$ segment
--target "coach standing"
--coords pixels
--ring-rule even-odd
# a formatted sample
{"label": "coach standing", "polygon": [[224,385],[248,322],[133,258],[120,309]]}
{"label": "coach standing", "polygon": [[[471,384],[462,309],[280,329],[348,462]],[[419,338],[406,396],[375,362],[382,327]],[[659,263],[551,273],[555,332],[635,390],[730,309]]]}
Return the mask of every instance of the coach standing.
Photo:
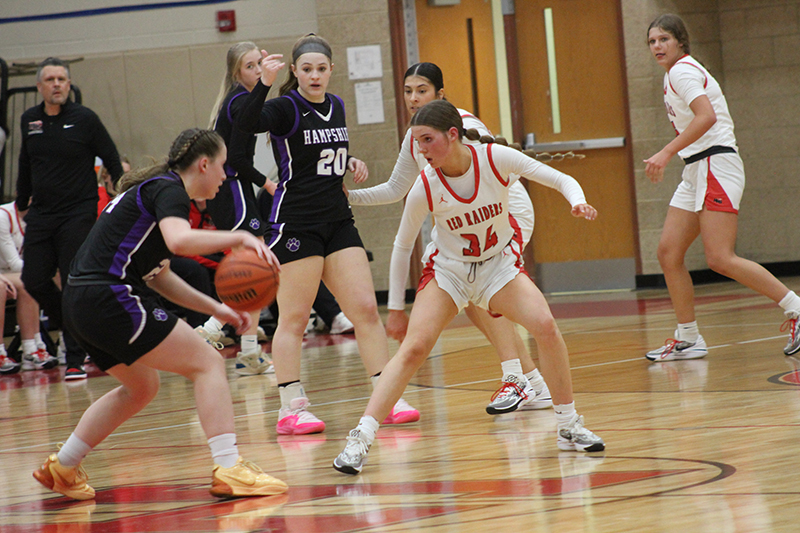
{"label": "coach standing", "polygon": [[[71,261],[88,234],[97,216],[97,180],[94,168],[95,156],[100,157],[116,183],[122,173],[119,155],[114,143],[97,115],[89,109],[69,100],[70,78],[68,64],[57,58],[48,58],[41,63],[37,71],[37,88],[43,99],[42,103],[25,111],[21,118],[22,145],[20,153],[16,203],[20,212],[25,214],[27,226],[24,242],[24,260],[22,279],[27,291],[35,298],[55,327],[62,327],[61,292],[53,281],[57,268],[60,273],[61,283],[65,287]],[[86,378],[82,364],[86,355],[67,330],[63,330],[67,366],[65,380]]]}

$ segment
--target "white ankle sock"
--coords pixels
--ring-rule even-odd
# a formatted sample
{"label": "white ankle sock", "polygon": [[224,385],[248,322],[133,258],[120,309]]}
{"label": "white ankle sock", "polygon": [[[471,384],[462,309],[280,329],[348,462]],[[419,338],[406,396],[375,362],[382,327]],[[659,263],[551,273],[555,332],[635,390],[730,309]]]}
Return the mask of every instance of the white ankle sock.
{"label": "white ankle sock", "polygon": [[699,330],[696,321],[688,323],[678,324],[677,329],[677,334],[678,340],[690,342],[696,342],[699,336]]}
{"label": "white ankle sock", "polygon": [[502,361],[501,364],[502,370],[504,375],[511,374],[518,376],[524,376],[522,369],[521,363],[519,359],[512,359],[514,360]]}
{"label": "white ankle sock", "polygon": [[241,353],[246,354],[259,353],[259,347],[257,339],[257,335],[241,335]]}
{"label": "white ankle sock", "polygon": [[59,461],[63,466],[72,467],[79,465],[92,448],[73,433],[70,436],[57,454]]}
{"label": "white ankle sock", "polygon": [[302,385],[299,381],[285,386],[279,386],[279,391],[281,402],[281,408],[286,409],[290,408],[290,404],[293,399],[301,397],[306,397],[306,394]]}
{"label": "white ankle sock", "polygon": [[209,445],[214,463],[224,468],[231,468],[236,464],[239,456],[238,448],[236,444],[236,433],[226,433],[208,439],[208,445]]}
{"label": "white ankle sock", "polygon": [[213,333],[220,333],[224,324],[218,320],[214,317],[210,317],[203,326],[208,332]]}
{"label": "white ankle sock", "polygon": [[26,355],[32,354],[37,351],[38,348],[34,339],[26,339],[22,341],[22,345],[23,353]]}
{"label": "white ankle sock", "polygon": [[780,307],[784,309],[786,316],[790,318],[798,318],[800,315],[800,299],[794,291],[789,291],[783,298],[779,303]]}
{"label": "white ankle sock", "polygon": [[380,425],[376,419],[371,416],[365,415],[360,420],[356,429],[360,430],[361,434],[365,439],[371,445],[374,440]]}
{"label": "white ankle sock", "polygon": [[536,392],[541,392],[545,385],[545,382],[539,370],[535,369],[530,372],[524,375],[530,381],[531,385]]}
{"label": "white ankle sock", "polygon": [[558,405],[554,405],[554,409],[557,421],[558,428],[561,429],[569,426],[577,416],[574,401],[568,404]]}

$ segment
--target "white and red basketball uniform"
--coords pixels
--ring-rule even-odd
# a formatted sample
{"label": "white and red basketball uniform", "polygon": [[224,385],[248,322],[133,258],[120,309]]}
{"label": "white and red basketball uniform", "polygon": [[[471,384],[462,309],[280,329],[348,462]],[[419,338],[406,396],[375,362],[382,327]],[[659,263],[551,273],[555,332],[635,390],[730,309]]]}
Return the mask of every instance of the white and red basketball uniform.
{"label": "white and red basketball uniform", "polygon": [[390,271],[389,309],[397,310],[404,309],[404,291],[409,269],[409,261],[416,237],[428,213],[435,219],[432,248],[425,256],[426,267],[420,284],[421,288],[434,276],[438,285],[450,295],[459,309],[471,302],[486,309],[492,296],[522,271],[522,240],[514,225],[514,218],[508,216],[509,202],[509,187],[521,176],[559,190],[572,206],[586,202],[580,184],[571,177],[537,161],[514,149],[494,144],[466,145],[472,155],[471,168],[461,177],[447,177],[438,169],[426,166],[412,187],[407,199],[400,227],[394,243]]}
{"label": "white and red basketball uniform", "polygon": [[[419,155],[418,144],[408,128],[392,173],[388,181],[377,186],[349,191],[348,199],[351,205],[377,205],[393,203],[402,199],[409,191],[421,172],[427,165],[425,158]],[[509,193],[509,213],[516,218],[525,244],[529,241],[533,231],[534,223],[534,210],[529,196],[523,184],[515,182]],[[461,116],[465,130],[475,129],[482,135],[494,136],[489,130],[477,117],[459,107],[458,111]],[[480,141],[471,141],[463,138],[464,144],[480,145]]]}
{"label": "white and red basketball uniform", "polygon": [[716,123],[699,139],[679,152],[679,156],[688,162],[682,176],[683,179],[669,205],[686,210],[697,211],[704,209],[737,213],[745,183],[743,166],[739,156],[734,131],[734,127],[725,98],[718,83],[702,65],[689,55],[684,55],[664,76],[664,100],[668,116],[677,135],[682,133],[695,117],[689,105],[700,96],[707,95],[716,115]]}
{"label": "white and red basketball uniform", "polygon": [[0,273],[21,272],[23,264],[21,254],[24,240],[25,226],[25,222],[20,218],[14,202],[11,202],[6,204],[0,205]]}

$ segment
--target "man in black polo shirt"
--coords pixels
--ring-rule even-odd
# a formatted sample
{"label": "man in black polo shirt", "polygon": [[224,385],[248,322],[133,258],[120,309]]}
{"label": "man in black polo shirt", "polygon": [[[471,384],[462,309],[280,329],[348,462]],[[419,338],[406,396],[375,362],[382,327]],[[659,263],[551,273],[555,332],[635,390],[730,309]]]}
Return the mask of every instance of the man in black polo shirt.
{"label": "man in black polo shirt", "polygon": [[[70,78],[68,64],[57,58],[48,58],[40,64],[37,73],[37,88],[43,99],[42,103],[25,111],[21,118],[22,145],[20,153],[16,204],[21,213],[25,213],[26,228],[22,280],[28,292],[33,296],[56,327],[62,325],[61,292],[52,280],[58,268],[63,287],[66,283],[70,262],[88,234],[97,216],[98,192],[94,167],[95,157],[102,159],[115,184],[122,174],[120,159],[114,143],[97,115],[89,109],[69,100]],[[63,331],[66,350],[66,379],[82,379],[87,376],[82,365],[85,354],[67,330]]]}

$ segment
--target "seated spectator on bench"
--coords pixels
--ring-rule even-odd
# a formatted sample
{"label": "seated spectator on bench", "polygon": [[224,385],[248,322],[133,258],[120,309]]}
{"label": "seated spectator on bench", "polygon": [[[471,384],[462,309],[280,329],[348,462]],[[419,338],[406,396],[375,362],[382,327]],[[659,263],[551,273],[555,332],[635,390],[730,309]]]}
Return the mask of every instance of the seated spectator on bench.
{"label": "seated spectator on bench", "polygon": [[21,218],[14,202],[0,205],[0,275],[0,300],[0,324],[4,325],[7,299],[16,299],[16,317],[20,330],[23,355],[21,364],[14,358],[15,354],[7,354],[4,342],[0,342],[0,374],[10,374],[18,372],[21,368],[27,370],[51,369],[58,364],[58,360],[48,353],[40,334],[39,307],[35,300],[25,291],[21,278],[21,273],[23,262],[20,255],[24,238],[25,224]]}

